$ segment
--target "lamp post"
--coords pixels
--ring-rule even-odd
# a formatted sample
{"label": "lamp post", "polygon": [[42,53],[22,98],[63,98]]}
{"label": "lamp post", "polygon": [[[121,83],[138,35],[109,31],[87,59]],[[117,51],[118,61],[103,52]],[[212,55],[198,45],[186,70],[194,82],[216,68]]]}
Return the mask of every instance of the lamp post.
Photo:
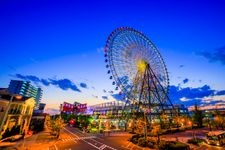
{"label": "lamp post", "polygon": [[13,100],[14,96],[18,99],[21,99],[23,97],[20,95],[14,95],[12,94],[9,101],[8,106],[7,106],[5,114],[4,114],[2,122],[0,128],[0,134],[2,134],[2,130],[5,122],[8,115],[8,114],[10,107],[11,104]]}

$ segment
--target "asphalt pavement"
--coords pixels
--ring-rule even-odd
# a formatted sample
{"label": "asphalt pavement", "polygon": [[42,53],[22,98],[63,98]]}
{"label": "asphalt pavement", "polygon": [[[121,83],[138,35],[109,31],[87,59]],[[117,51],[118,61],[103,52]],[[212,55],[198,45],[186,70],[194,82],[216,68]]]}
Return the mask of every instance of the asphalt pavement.
{"label": "asphalt pavement", "polygon": [[[127,140],[133,135],[126,132],[112,132],[93,134],[83,132],[76,128],[68,126],[61,130],[59,139],[51,135],[49,130],[47,129],[44,131],[33,135],[17,142],[11,142],[0,143],[0,149],[9,150],[95,150],[93,149],[102,150],[149,150],[149,148],[143,148],[135,145]],[[184,132],[180,132],[172,134],[169,134],[161,136],[161,139],[170,140],[174,141],[177,140],[186,143],[188,139],[192,138],[194,133],[196,137],[203,138],[208,131],[204,129],[196,129],[194,130],[189,130]],[[190,145],[193,150],[220,150],[225,149],[225,147],[209,146],[211,145],[203,144],[199,146]],[[12,146],[3,146],[3,144],[9,144]]]}
{"label": "asphalt pavement", "polygon": [[[54,144],[57,140],[54,136],[50,135],[50,131],[47,129],[46,129],[43,131],[38,133],[31,136],[25,136],[25,138],[16,142],[8,142],[8,144],[4,142],[2,143],[0,143],[0,150],[3,149],[9,150],[9,149],[26,150],[37,150],[35,149],[42,150],[49,150],[49,146],[51,146],[55,147]],[[57,150],[57,148],[53,149],[56,150]],[[7,144],[8,146],[4,145]]]}

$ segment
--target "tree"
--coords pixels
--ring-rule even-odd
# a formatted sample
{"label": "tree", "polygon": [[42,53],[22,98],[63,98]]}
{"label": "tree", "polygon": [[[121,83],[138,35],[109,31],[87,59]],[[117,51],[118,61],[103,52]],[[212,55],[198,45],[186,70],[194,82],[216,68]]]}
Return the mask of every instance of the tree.
{"label": "tree", "polygon": [[161,130],[161,125],[159,124],[152,124],[152,130],[151,131],[152,135],[157,136],[157,141],[156,141],[158,146],[159,146],[160,140],[160,133],[162,129]]}
{"label": "tree", "polygon": [[203,120],[204,116],[203,111],[198,108],[197,104],[195,104],[195,108],[193,112],[194,114],[193,115],[193,119],[194,123],[198,124],[197,125],[197,127],[202,127],[203,125]]}
{"label": "tree", "polygon": [[213,115],[211,111],[206,110],[205,113],[205,119],[206,117],[205,122],[206,123],[210,131],[212,131],[212,125],[214,124],[214,120],[212,120],[212,117]]}
{"label": "tree", "polygon": [[169,128],[168,127],[169,124],[168,117],[166,114],[162,113],[159,117],[160,121],[160,125],[161,129]]}
{"label": "tree", "polygon": [[222,116],[221,112],[216,109],[214,112],[215,116],[214,114],[214,123],[217,129],[222,128],[220,129],[224,130],[225,124],[225,117],[223,116]]}
{"label": "tree", "polygon": [[60,135],[60,131],[65,125],[61,117],[59,117],[55,119],[51,119],[50,122],[50,126],[53,133],[54,134],[55,134],[58,139]]}

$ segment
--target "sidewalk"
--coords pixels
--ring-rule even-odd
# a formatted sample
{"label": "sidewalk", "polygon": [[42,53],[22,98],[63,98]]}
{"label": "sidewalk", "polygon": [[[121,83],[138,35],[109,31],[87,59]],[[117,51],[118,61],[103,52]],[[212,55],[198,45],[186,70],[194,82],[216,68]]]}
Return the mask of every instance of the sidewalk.
{"label": "sidewalk", "polygon": [[31,150],[35,149],[42,150],[49,150],[49,147],[54,147],[54,149],[56,149],[54,145],[58,140],[57,139],[55,136],[50,135],[50,130],[48,130],[47,128],[43,131],[28,137],[26,137],[22,140],[17,142],[17,143],[14,147],[20,150]]}

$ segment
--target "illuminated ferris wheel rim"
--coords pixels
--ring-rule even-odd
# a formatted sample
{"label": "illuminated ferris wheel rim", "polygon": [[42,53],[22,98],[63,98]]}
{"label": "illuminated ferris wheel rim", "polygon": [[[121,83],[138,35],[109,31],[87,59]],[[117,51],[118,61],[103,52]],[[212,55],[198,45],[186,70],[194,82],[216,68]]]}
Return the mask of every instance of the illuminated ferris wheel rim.
{"label": "illuminated ferris wheel rim", "polygon": [[106,56],[105,62],[107,63],[106,67],[109,68],[108,73],[111,73],[110,79],[114,79],[113,85],[114,84],[121,88],[122,92],[126,94],[128,93],[127,86],[121,78],[128,78],[129,82],[134,82],[133,80],[136,73],[142,71],[140,70],[145,70],[146,66],[149,65],[155,74],[157,79],[162,85],[163,89],[167,93],[168,91],[169,81],[167,69],[162,57],[160,53],[154,44],[142,33],[132,28],[128,27],[121,27],[114,30],[108,37],[104,51],[105,51],[105,58]]}

